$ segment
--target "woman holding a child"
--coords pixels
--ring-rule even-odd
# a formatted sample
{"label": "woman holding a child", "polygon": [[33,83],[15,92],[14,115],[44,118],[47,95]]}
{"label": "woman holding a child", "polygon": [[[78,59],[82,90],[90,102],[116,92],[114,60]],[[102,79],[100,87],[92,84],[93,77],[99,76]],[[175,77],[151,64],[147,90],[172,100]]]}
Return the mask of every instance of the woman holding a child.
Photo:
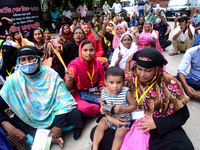
{"label": "woman holding a child", "polygon": [[[127,150],[131,149],[144,150],[150,149],[151,150],[193,150],[194,148],[191,142],[184,131],[181,126],[186,122],[189,117],[189,112],[186,103],[190,100],[185,94],[183,89],[180,83],[172,76],[163,72],[163,67],[167,62],[160,52],[154,48],[144,48],[134,54],[133,59],[136,63],[131,67],[131,71],[126,78],[127,81],[126,84],[131,90],[134,100],[137,100],[138,108],[139,109],[144,112],[144,116],[139,117],[142,119],[136,119],[131,127],[129,132],[127,132],[120,150]],[[104,137],[99,146],[99,150],[110,149],[112,145],[112,142],[108,143],[106,140],[113,139],[114,135],[113,131],[106,131]],[[112,119],[113,123],[119,126],[124,125],[124,121],[120,123],[116,118],[114,122]],[[142,133],[146,134],[148,135],[143,135]]]}

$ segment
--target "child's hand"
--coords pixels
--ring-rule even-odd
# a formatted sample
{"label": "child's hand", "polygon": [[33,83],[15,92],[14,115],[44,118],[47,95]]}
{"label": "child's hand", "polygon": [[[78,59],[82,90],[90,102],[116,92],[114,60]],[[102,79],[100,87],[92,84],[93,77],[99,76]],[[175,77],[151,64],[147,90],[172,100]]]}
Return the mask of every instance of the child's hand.
{"label": "child's hand", "polygon": [[123,112],[123,107],[122,107],[119,105],[115,105],[113,109],[114,109],[114,112],[118,114]]}
{"label": "child's hand", "polygon": [[107,112],[102,109],[102,106],[100,110],[101,114],[106,115],[107,115]]}

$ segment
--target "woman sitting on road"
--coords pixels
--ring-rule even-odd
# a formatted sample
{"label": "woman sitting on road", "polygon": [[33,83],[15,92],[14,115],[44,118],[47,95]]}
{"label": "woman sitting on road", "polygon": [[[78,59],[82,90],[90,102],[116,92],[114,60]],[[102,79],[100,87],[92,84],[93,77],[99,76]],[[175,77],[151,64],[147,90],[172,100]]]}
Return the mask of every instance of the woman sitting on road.
{"label": "woman sitting on road", "polygon": [[96,57],[102,57],[104,54],[102,43],[100,37],[97,35],[92,27],[91,22],[87,23],[84,23],[82,26],[82,28],[86,35],[86,39],[90,40],[94,43],[95,49]]}
{"label": "woman sitting on road", "polygon": [[36,28],[33,32],[33,38],[34,46],[36,47],[44,53],[45,54],[41,56],[41,58],[43,65],[54,68],[59,64],[60,64],[60,62],[57,57],[54,51],[51,43],[49,42],[45,42],[43,34],[43,30],[40,28]]}
{"label": "woman sitting on road", "polygon": [[[130,65],[131,67],[134,61],[132,61],[132,58],[134,54],[135,53],[140,50],[147,47],[151,47],[156,48],[164,57],[164,55],[159,43],[153,35],[148,33],[144,33],[140,34],[140,35],[137,41],[137,48],[133,51],[132,55],[128,58],[126,62],[125,73],[129,72],[130,70]],[[166,69],[164,68],[163,68],[164,70]]]}
{"label": "woman sitting on road", "polygon": [[55,49],[61,54],[63,53],[63,49],[62,45],[58,43],[56,39],[53,37],[51,37],[51,33],[49,29],[47,28],[45,28],[43,34],[45,42],[46,43],[50,42]]}
{"label": "woman sitting on road", "polygon": [[[86,36],[84,32],[81,28],[76,28],[73,33],[73,36],[72,41],[68,42],[64,45],[63,46],[63,53],[61,55],[66,66],[73,60],[77,57],[79,57],[79,47],[81,43],[85,38]],[[65,73],[65,67],[64,69],[63,65],[58,65],[55,70],[59,73],[60,77],[64,79]]]}
{"label": "woman sitting on road", "polygon": [[150,21],[145,21],[144,24],[143,29],[143,33],[147,33],[152,34],[158,41],[159,39],[158,31],[157,30],[153,30],[153,23]]}
{"label": "woman sitting on road", "polygon": [[133,38],[131,34],[127,33],[124,33],[121,37],[120,41],[120,46],[117,46],[119,47],[115,49],[113,54],[110,66],[118,66],[122,69],[125,69],[126,61],[130,55],[132,55],[133,52],[136,47],[135,43],[133,42]]}
{"label": "woman sitting on road", "polygon": [[[37,129],[40,128],[45,128],[51,130],[50,133],[52,133],[52,143],[58,143],[62,149],[64,142],[62,138],[62,128],[68,126],[73,125],[76,129],[74,135],[74,139],[76,139],[80,136],[83,126],[82,119],[82,115],[81,111],[77,110],[76,107],[77,104],[74,99],[70,94],[66,87],[64,82],[54,70],[48,67],[42,65],[41,57],[43,54],[40,50],[35,47],[29,46],[25,46],[18,49],[17,54],[17,64],[19,68],[15,73],[13,73],[5,83],[0,93],[0,122],[2,127],[8,134],[13,139],[22,144],[26,143],[27,139],[27,135],[34,137]],[[9,106],[14,113],[14,118],[11,118],[3,111]]]}
{"label": "woman sitting on road", "polygon": [[71,29],[69,25],[66,24],[62,26],[62,33],[59,40],[59,43],[62,45],[66,44],[66,43],[71,41],[72,40],[72,36]]}
{"label": "woman sitting on road", "polygon": [[100,111],[100,106],[96,104],[90,103],[80,98],[80,91],[83,90],[87,90],[96,88],[99,92],[103,89],[105,85],[104,80],[104,69],[100,61],[101,60],[96,59],[95,49],[94,44],[93,42],[89,40],[85,40],[80,44],[79,49],[79,57],[75,59],[67,66],[68,72],[66,73],[64,81],[65,81],[67,88],[68,88],[78,104],[77,109],[81,110],[85,117],[86,116],[90,116],[92,117],[97,115]]}
{"label": "woman sitting on road", "polygon": [[[154,150],[167,150],[171,149],[184,150],[195,150],[191,142],[182,128],[182,125],[186,122],[189,117],[189,112],[186,104],[189,100],[189,97],[185,94],[180,82],[172,76],[163,72],[162,69],[163,65],[167,63],[164,57],[154,48],[145,48],[134,54],[133,59],[136,62],[131,69],[127,77],[126,85],[131,89],[131,92],[138,105],[139,113],[134,112],[137,117],[129,132],[125,136],[121,149],[122,150],[138,149],[139,150],[145,149]],[[104,139],[101,141],[99,150],[108,150],[112,145],[112,140],[114,135],[113,131],[105,132]],[[108,121],[115,125],[118,126],[126,125],[127,121],[122,121],[116,118]],[[92,134],[93,135],[95,129],[93,129]]]}

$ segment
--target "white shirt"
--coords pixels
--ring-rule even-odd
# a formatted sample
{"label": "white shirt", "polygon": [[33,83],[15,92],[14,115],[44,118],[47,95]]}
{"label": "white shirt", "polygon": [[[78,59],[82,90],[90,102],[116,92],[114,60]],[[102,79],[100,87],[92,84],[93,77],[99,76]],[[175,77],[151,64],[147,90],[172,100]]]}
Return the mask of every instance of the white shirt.
{"label": "white shirt", "polygon": [[86,17],[87,10],[88,10],[86,6],[84,5],[85,6],[80,5],[76,10],[77,12],[81,14],[81,17]]}
{"label": "white shirt", "polygon": [[69,11],[64,10],[63,12],[63,16],[65,16],[71,19],[72,14],[71,11],[67,10]]}
{"label": "white shirt", "polygon": [[121,12],[121,10],[122,8],[120,3],[114,3],[112,7],[113,10],[114,8],[115,13],[117,13]]}
{"label": "white shirt", "polygon": [[159,2],[156,6],[156,10],[160,10],[160,7]]}
{"label": "white shirt", "polygon": [[109,11],[110,7],[108,4],[104,4],[103,7],[104,12],[110,12],[110,9]]}
{"label": "white shirt", "polygon": [[[188,28],[185,32],[184,34],[183,32],[176,38],[181,42],[186,42],[187,39],[189,39],[188,30]],[[173,36],[172,37],[180,31],[181,31],[181,29],[179,25],[178,27],[176,27],[173,33]],[[191,32],[193,36],[193,40],[194,39],[195,29],[192,25],[188,26],[190,27]]]}
{"label": "white shirt", "polygon": [[129,57],[129,56],[133,54],[133,52],[137,46],[136,47],[135,42],[132,42],[132,44],[130,48],[128,49],[124,47],[122,43],[120,43],[120,46],[121,50],[119,50],[119,47],[115,49],[113,54],[111,62],[109,67],[114,66],[115,66],[115,63],[118,59],[118,53],[120,52],[123,56],[121,60],[118,65],[118,67],[122,68],[120,69],[125,69],[126,61]]}

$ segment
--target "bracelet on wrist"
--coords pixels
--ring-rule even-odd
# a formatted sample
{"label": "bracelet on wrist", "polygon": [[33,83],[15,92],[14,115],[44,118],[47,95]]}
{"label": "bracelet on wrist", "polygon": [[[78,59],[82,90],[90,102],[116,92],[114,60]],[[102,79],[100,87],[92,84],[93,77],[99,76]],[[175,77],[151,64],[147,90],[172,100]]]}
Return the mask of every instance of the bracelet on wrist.
{"label": "bracelet on wrist", "polygon": [[1,127],[5,122],[7,121],[3,121],[1,124]]}

